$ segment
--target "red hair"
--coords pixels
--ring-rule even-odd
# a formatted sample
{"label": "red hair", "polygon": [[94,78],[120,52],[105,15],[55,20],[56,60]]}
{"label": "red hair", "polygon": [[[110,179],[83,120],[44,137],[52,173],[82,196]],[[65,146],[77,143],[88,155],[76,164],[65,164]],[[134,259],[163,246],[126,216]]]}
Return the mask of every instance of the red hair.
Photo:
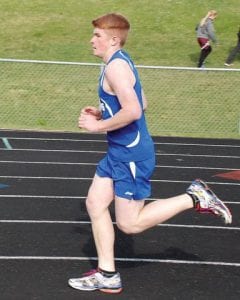
{"label": "red hair", "polygon": [[110,13],[99,17],[96,19],[92,21],[92,25],[96,28],[112,31],[119,37],[121,42],[121,47],[125,44],[130,27],[130,23],[129,22],[123,15],[114,13]]}

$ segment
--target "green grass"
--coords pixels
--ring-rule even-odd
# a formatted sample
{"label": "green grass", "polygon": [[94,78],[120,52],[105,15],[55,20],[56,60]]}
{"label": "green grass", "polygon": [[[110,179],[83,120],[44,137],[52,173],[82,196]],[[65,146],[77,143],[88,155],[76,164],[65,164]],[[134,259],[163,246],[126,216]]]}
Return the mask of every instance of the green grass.
{"label": "green grass", "polygon": [[146,88],[145,92],[148,96],[148,100],[151,104],[150,109],[146,114],[149,121],[151,131],[154,134],[180,135],[191,136],[231,138],[239,138],[238,123],[240,120],[240,113],[239,104],[240,106],[238,83],[240,79],[240,72],[236,73],[214,72],[203,71],[203,72],[175,70],[163,70],[156,72],[144,69],[141,75],[143,81]]}
{"label": "green grass", "polygon": [[0,127],[5,128],[45,129],[58,130],[77,130],[77,120],[82,106],[84,102],[94,105],[96,97],[96,84],[99,73],[99,68],[92,66],[85,66],[83,71],[82,67],[76,66],[37,64],[9,63],[4,63],[0,65],[4,75],[0,80],[1,98]]}
{"label": "green grass", "polygon": [[[219,72],[175,70],[152,69],[140,68],[139,71],[149,103],[149,108],[146,115],[148,120],[150,132],[154,135],[174,135],[239,138],[238,122],[240,117],[239,108],[239,88],[240,72]],[[0,128],[25,129],[59,130],[78,131],[77,120],[81,108],[86,105],[97,105],[97,82],[101,66],[91,66],[21,63],[1,63],[0,85],[1,95]]]}
{"label": "green grass", "polygon": [[[187,0],[165,1],[153,0],[149,1],[139,0],[128,1],[124,0],[119,1],[89,0],[57,0],[40,0],[34,1],[26,0],[22,1],[14,0],[8,1],[0,0],[0,24],[1,28],[0,37],[1,41],[0,48],[0,58],[9,58],[51,60],[89,62],[99,61],[91,53],[89,43],[92,32],[91,20],[100,15],[112,11],[121,12],[129,18],[132,28],[126,48],[130,51],[137,64],[152,65],[195,66],[199,51],[196,41],[194,28],[196,24],[212,7],[218,11],[219,15],[215,22],[216,33],[219,39],[220,44],[211,55],[208,62],[209,67],[221,67],[230,49],[236,42],[236,32],[238,28],[240,11],[239,0],[221,1],[223,0],[207,1],[197,0],[191,1]],[[239,67],[240,63],[239,58],[235,65]]]}

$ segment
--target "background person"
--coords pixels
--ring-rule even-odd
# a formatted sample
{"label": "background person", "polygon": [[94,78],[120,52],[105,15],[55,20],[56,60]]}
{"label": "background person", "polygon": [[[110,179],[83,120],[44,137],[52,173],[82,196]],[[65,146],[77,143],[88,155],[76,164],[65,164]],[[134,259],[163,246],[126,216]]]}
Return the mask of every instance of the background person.
{"label": "background person", "polygon": [[200,68],[203,67],[205,61],[208,55],[211,53],[212,49],[211,44],[210,46],[210,41],[212,41],[217,44],[217,40],[214,31],[213,21],[217,16],[217,12],[214,10],[210,10],[205,17],[201,19],[200,23],[198,24],[196,28],[197,40],[201,48],[198,64],[197,66]]}
{"label": "background person", "polygon": [[239,30],[237,34],[238,39],[237,44],[233,50],[232,50],[226,60],[225,65],[227,66],[231,66],[236,56],[240,51],[240,28],[239,26]]}

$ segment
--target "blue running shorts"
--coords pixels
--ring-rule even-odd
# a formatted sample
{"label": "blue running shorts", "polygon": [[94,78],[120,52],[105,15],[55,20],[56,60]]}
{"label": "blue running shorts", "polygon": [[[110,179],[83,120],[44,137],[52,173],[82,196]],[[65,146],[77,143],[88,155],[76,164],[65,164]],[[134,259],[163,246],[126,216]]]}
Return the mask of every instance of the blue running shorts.
{"label": "blue running shorts", "polygon": [[147,160],[134,162],[122,162],[111,159],[107,154],[99,163],[96,170],[96,174],[101,177],[107,177],[112,179],[113,181],[114,192],[116,196],[127,199],[132,200],[143,200],[151,195],[151,186],[150,179],[155,167],[155,157]]}

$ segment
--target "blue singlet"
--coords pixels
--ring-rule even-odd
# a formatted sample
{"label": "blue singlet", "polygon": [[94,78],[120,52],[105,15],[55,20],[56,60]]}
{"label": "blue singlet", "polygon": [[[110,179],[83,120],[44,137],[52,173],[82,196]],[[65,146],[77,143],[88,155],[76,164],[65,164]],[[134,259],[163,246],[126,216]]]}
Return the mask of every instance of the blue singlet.
{"label": "blue singlet", "polygon": [[[141,118],[122,128],[115,130],[107,132],[108,147],[108,155],[113,159],[119,161],[125,162],[136,161],[134,162],[146,160],[155,156],[154,145],[151,137],[148,131],[144,114],[143,109]],[[111,118],[115,114],[122,108],[117,97],[108,93],[104,91],[103,87],[104,73],[104,69],[99,80],[99,93],[100,105],[102,113],[102,118],[105,119]],[[115,59],[123,59],[128,63],[134,74],[136,81],[134,88],[141,106],[143,108],[142,94],[142,90],[141,85],[139,78],[138,73],[131,59],[127,53],[123,50],[119,50],[114,53],[110,60],[109,59],[108,64]]]}

